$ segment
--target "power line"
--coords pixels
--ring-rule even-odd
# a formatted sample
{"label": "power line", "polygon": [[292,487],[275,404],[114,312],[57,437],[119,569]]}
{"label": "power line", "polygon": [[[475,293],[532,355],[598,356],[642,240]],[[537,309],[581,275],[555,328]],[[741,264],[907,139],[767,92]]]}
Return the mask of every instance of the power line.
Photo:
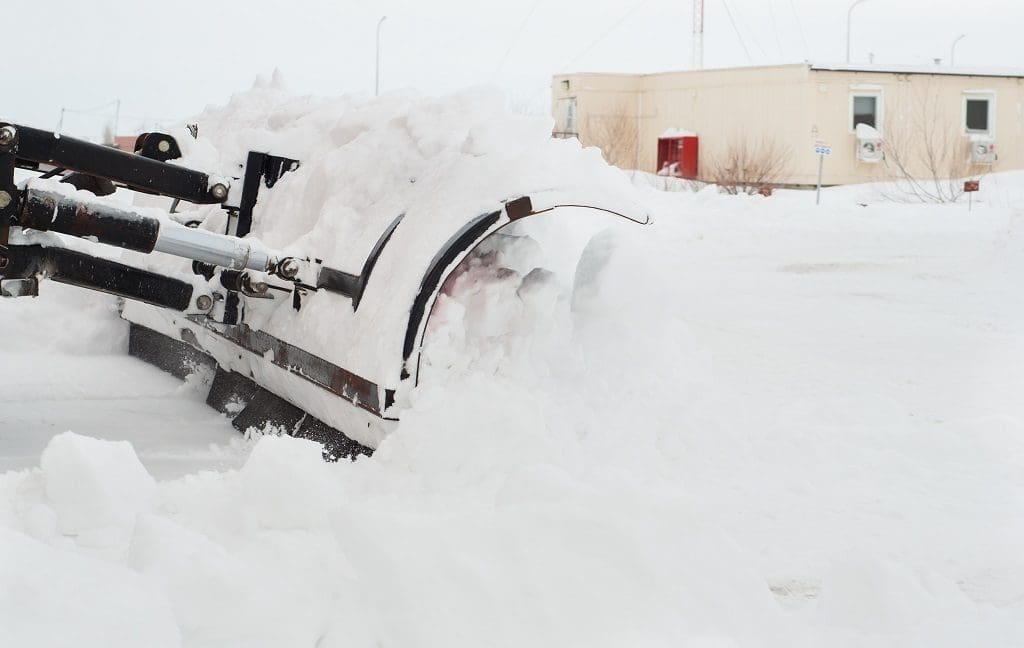
{"label": "power line", "polygon": [[736,14],[736,21],[737,25],[743,25],[743,29],[747,32],[749,39],[760,52],[763,58],[762,60],[767,60],[769,57],[765,48],[761,46],[755,30],[749,28],[746,22],[746,15],[742,12],[738,11]]}
{"label": "power line", "polygon": [[608,28],[603,32],[582,51],[562,66],[562,69],[566,69],[588,53],[598,44],[631,16],[637,10],[649,0],[639,0]]}
{"label": "power line", "polygon": [[[561,66],[561,70],[565,71],[571,65],[587,54],[594,47],[623,23],[635,12],[649,0],[639,0],[610,26],[580,52]],[[531,97],[531,101],[538,96],[550,89],[543,89],[538,91]]]}
{"label": "power line", "polygon": [[727,0],[722,0],[722,4],[724,7],[731,24],[744,51],[749,64],[753,64],[752,58],[741,33],[734,19],[728,4]]}
{"label": "power line", "polygon": [[496,76],[503,66],[512,50],[514,48],[532,16],[542,0],[536,0],[523,20],[500,60],[492,75],[492,79]]}
{"label": "power line", "polygon": [[793,0],[789,0],[790,6],[796,22],[803,47],[804,59],[805,61],[809,59],[808,48],[801,22]]}
{"label": "power line", "polygon": [[82,109],[62,108],[62,111],[69,113],[82,114],[108,114],[110,110],[102,110],[119,103],[119,100],[113,100],[106,103],[87,109]]}
{"label": "power line", "polygon": [[770,19],[780,59],[785,59],[785,55],[783,51],[774,9],[774,4],[773,0],[768,0],[768,6]]}

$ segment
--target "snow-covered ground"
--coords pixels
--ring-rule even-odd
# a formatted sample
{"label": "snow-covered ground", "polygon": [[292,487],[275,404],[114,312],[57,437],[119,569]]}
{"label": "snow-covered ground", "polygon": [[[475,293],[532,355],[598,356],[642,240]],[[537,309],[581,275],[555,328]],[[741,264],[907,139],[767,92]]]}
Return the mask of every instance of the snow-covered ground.
{"label": "snow-covered ground", "polygon": [[[398,428],[369,459],[327,465],[311,443],[277,436],[247,441],[203,405],[198,392],[125,355],[125,330],[109,300],[50,285],[39,299],[0,302],[3,413],[0,420],[0,532],[0,645],[377,646],[1007,646],[1024,644],[1024,306],[1018,285],[1024,276],[1024,177],[1004,174],[974,208],[875,203],[866,188],[831,189],[817,208],[810,193],[780,192],[770,198],[637,190],[656,222],[646,227],[610,223],[575,257],[597,224],[573,220],[526,222],[498,255],[518,276],[480,266],[455,281],[431,329],[425,376]],[[541,257],[554,272],[519,281]]]}

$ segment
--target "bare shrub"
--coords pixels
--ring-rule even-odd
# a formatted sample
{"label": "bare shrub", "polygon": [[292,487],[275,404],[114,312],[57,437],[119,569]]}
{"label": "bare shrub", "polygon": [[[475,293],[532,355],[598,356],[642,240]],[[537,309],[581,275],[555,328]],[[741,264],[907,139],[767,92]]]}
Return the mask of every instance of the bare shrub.
{"label": "bare shrub", "polygon": [[635,170],[630,172],[630,176],[634,185],[642,187],[651,187],[658,190],[666,192],[685,192],[690,193],[697,192],[705,186],[705,182]]}
{"label": "bare shrub", "polygon": [[102,139],[101,143],[107,146],[115,146],[116,140],[116,134],[112,123],[107,123],[104,127],[102,133]]}
{"label": "bare shrub", "polygon": [[960,133],[957,119],[949,114],[948,101],[942,102],[938,89],[929,85],[923,87],[906,101],[896,103],[893,117],[887,120],[884,141],[884,158],[881,167],[884,184],[879,190],[884,198],[899,202],[944,203],[957,201],[963,194],[963,179],[982,176],[988,168],[970,162],[970,141]]}
{"label": "bare shrub", "polygon": [[763,189],[774,187],[788,173],[791,161],[791,148],[773,137],[767,136],[757,140],[740,135],[734,138],[727,146],[705,157],[705,181],[718,185],[721,192],[734,195],[765,193]]}
{"label": "bare shrub", "polygon": [[547,115],[548,111],[544,103],[539,101],[536,93],[519,91],[521,92],[510,92],[506,94],[506,108],[509,112],[520,115],[531,116]]}
{"label": "bare shrub", "polygon": [[610,113],[603,115],[588,115],[585,120],[584,127],[580,135],[581,143],[586,146],[595,146],[601,149],[605,159],[608,163],[623,169],[636,169],[639,141],[637,120],[626,108],[620,108]]}

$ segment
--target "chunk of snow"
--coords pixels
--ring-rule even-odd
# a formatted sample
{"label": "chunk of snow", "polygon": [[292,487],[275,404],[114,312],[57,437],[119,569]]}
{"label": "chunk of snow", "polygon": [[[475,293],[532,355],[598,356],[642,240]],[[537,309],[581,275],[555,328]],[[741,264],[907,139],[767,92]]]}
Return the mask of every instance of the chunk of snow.
{"label": "chunk of snow", "polygon": [[240,471],[240,478],[245,497],[247,512],[255,523],[264,528],[286,529],[291,528],[312,528],[326,523],[327,510],[340,494],[338,487],[331,479],[330,474],[334,467],[323,460],[320,444],[311,441],[284,436],[267,435],[260,438],[246,463]]}
{"label": "chunk of snow", "polygon": [[696,137],[697,133],[685,129],[675,128],[667,128],[658,138],[669,138],[692,137]]}
{"label": "chunk of snow", "polygon": [[137,514],[151,509],[155,504],[156,482],[139,461],[130,443],[105,441],[79,435],[72,432],[66,432],[53,437],[42,454],[41,463],[47,498],[57,515],[59,528],[62,533],[72,535],[109,527],[130,528]]}

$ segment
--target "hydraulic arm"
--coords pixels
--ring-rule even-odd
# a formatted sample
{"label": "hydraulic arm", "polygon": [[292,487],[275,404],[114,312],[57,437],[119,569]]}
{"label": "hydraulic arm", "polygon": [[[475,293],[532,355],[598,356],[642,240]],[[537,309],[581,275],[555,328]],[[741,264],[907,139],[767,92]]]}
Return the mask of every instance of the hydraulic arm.
{"label": "hydraulic arm", "polygon": [[[0,122],[0,278],[0,294],[7,296],[37,295],[38,280],[48,278],[186,312],[210,314],[220,302],[224,302],[217,319],[227,324],[239,323],[237,292],[254,297],[266,296],[270,288],[294,293],[296,306],[303,291],[326,289],[358,299],[359,277],[321,266],[319,261],[284,255],[239,237],[247,233],[260,184],[271,187],[282,174],[297,167],[297,161],[256,153],[251,154],[237,206],[230,206],[232,181],[211,179],[207,174],[143,155],[148,152],[160,158],[179,153],[178,143],[168,135],[153,133],[141,136],[135,154],[19,125]],[[44,177],[64,174],[65,181],[92,187],[112,185],[198,204],[219,204],[230,213],[229,225],[237,236],[186,227],[170,219],[168,214],[157,215],[69,193],[15,186],[14,170],[18,168],[42,172]],[[223,291],[193,290],[195,284],[55,245],[23,244],[11,242],[10,227],[25,231],[52,232],[143,253],[159,252],[194,260],[194,272],[208,281],[217,275]],[[271,277],[288,283],[284,286],[267,283]]]}

